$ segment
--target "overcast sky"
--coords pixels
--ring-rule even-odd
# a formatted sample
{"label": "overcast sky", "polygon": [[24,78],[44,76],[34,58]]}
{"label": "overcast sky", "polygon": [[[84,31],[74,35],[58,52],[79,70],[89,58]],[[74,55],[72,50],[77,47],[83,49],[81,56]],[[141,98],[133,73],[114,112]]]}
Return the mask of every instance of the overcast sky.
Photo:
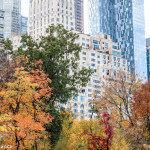
{"label": "overcast sky", "polygon": [[[149,37],[150,39],[150,0],[144,0],[145,2],[145,27],[146,35],[145,35],[147,39]],[[29,5],[28,7],[29,1],[30,0],[22,0],[22,15],[23,15],[28,17],[28,13]]]}

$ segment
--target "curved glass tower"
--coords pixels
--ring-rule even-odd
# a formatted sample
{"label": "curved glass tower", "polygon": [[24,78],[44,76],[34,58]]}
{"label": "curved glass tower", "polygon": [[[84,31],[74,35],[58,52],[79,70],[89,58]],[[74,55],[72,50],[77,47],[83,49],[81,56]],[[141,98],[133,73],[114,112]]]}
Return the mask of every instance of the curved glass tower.
{"label": "curved glass tower", "polygon": [[109,34],[114,42],[118,42],[118,48],[121,49],[122,55],[123,57],[127,59],[128,63],[128,69],[131,73],[135,69],[135,73],[141,76],[145,81],[147,77],[146,56],[146,52],[145,54],[146,49],[145,32],[144,8],[144,0],[88,0],[88,4],[89,32],[91,35],[95,35],[99,33],[100,32],[104,33]]}

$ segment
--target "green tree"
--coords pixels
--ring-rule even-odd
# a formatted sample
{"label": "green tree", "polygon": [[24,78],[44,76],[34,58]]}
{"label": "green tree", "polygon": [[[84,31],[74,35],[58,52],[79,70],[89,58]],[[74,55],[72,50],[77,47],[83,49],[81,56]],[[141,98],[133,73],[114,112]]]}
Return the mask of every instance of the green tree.
{"label": "green tree", "polygon": [[[23,36],[21,42],[22,42],[22,46],[17,49],[19,50],[15,51],[14,56],[18,56],[23,55],[27,56],[29,58],[29,62],[30,64],[37,60],[41,59],[43,62],[43,70],[48,74],[52,81],[52,83],[51,87],[53,87],[53,94],[50,100],[51,100],[52,103],[56,102],[66,103],[68,99],[72,97],[73,95],[77,93],[77,85],[86,86],[87,83],[90,75],[91,74],[91,70],[84,68],[83,67],[80,71],[79,69],[78,60],[80,59],[79,56],[79,52],[81,52],[82,47],[75,43],[75,40],[79,38],[77,34],[67,30],[61,25],[59,25],[56,27],[53,25],[46,30],[46,36],[42,36],[40,42],[34,41],[30,36],[26,35]],[[24,50],[23,47],[27,47]],[[69,73],[70,71],[71,69],[71,73]]]}
{"label": "green tree", "polygon": [[19,57],[23,55],[29,59],[29,63],[25,63],[26,68],[32,68],[35,61],[41,59],[43,63],[42,68],[44,71],[52,81],[52,82],[49,86],[53,89],[53,93],[49,100],[46,104],[47,104],[47,109],[46,107],[45,111],[51,113],[54,119],[53,118],[52,124],[48,125],[47,123],[46,127],[49,132],[51,132],[51,138],[52,144],[57,142],[60,132],[62,128],[62,121],[60,120],[59,109],[56,109],[56,106],[58,106],[58,103],[65,103],[72,97],[77,95],[78,91],[77,86],[79,85],[84,87],[87,83],[92,72],[93,71],[86,68],[81,68],[80,70],[78,62],[80,58],[79,54],[81,51],[82,47],[75,43],[76,39],[78,39],[79,36],[77,34],[67,30],[61,25],[59,25],[56,27],[53,25],[46,30],[46,36],[42,36],[39,41],[35,41],[31,36],[27,35],[22,36],[22,40],[21,41],[22,45],[13,53],[13,58],[15,58]]}

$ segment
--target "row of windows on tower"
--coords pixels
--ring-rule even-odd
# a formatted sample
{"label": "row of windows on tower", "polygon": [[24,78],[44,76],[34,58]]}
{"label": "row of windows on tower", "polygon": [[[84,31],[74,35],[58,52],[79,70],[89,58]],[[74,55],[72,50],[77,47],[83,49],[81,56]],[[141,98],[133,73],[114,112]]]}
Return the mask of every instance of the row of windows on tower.
{"label": "row of windows on tower", "polygon": [[[113,59],[116,63],[116,61],[120,62],[121,59],[118,57],[118,58],[114,56]],[[91,56],[96,56],[95,53],[91,53]],[[91,58],[91,61],[95,62],[95,59],[93,58]],[[82,55],[86,55],[86,52],[82,52]],[[106,59],[106,55],[103,55],[103,59]],[[125,60],[122,61],[124,65],[126,62]],[[86,57],[81,58],[84,60],[86,60]],[[99,54],[97,57],[98,58],[100,58]],[[98,61],[98,65],[100,62],[101,61]],[[108,55],[108,59],[109,61],[109,57]]]}
{"label": "row of windows on tower", "polygon": [[[71,17],[73,15],[71,11],[70,13]],[[60,12],[64,13],[64,10],[63,10]],[[67,14],[69,14],[67,10],[66,13]],[[58,11],[59,13],[59,8]]]}

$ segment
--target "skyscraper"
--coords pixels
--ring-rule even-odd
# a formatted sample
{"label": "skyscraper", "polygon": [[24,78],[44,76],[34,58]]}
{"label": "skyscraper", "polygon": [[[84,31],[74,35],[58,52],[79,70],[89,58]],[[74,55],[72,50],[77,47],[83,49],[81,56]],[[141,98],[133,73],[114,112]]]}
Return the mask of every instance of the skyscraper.
{"label": "skyscraper", "polygon": [[4,36],[4,11],[0,10],[0,41]]}
{"label": "skyscraper", "polygon": [[27,33],[28,23],[28,18],[24,16],[21,16],[21,34],[23,35]]}
{"label": "skyscraper", "polygon": [[82,31],[83,29],[83,0],[43,0],[45,1],[39,0],[30,0],[29,11],[29,22],[28,26],[29,30],[28,30],[30,35],[34,37],[35,39],[39,39],[40,36],[45,34],[45,31],[48,26],[52,24],[54,24],[56,27],[58,24],[62,24],[63,25],[65,29],[71,30]]}
{"label": "skyscraper", "polygon": [[3,34],[4,32],[4,38],[10,38],[13,34],[17,35],[21,33],[21,0],[0,0],[0,10],[3,11],[4,11],[4,29]]}
{"label": "skyscraper", "polygon": [[75,30],[81,32],[79,31],[83,32],[84,30],[84,17],[83,4],[83,0],[74,0],[74,3],[75,7],[74,5],[75,13]]}
{"label": "skyscraper", "polygon": [[89,12],[88,16],[89,20],[89,32],[91,35],[95,35],[99,33],[100,32],[107,34],[109,34],[114,42],[118,42],[119,49],[121,49],[122,55],[122,56],[128,60],[128,69],[131,73],[135,68],[135,73],[140,75],[143,79],[148,76],[147,75],[146,62],[145,48],[146,50],[145,43],[145,33],[144,12],[144,0],[92,0],[88,0],[88,7]]}

